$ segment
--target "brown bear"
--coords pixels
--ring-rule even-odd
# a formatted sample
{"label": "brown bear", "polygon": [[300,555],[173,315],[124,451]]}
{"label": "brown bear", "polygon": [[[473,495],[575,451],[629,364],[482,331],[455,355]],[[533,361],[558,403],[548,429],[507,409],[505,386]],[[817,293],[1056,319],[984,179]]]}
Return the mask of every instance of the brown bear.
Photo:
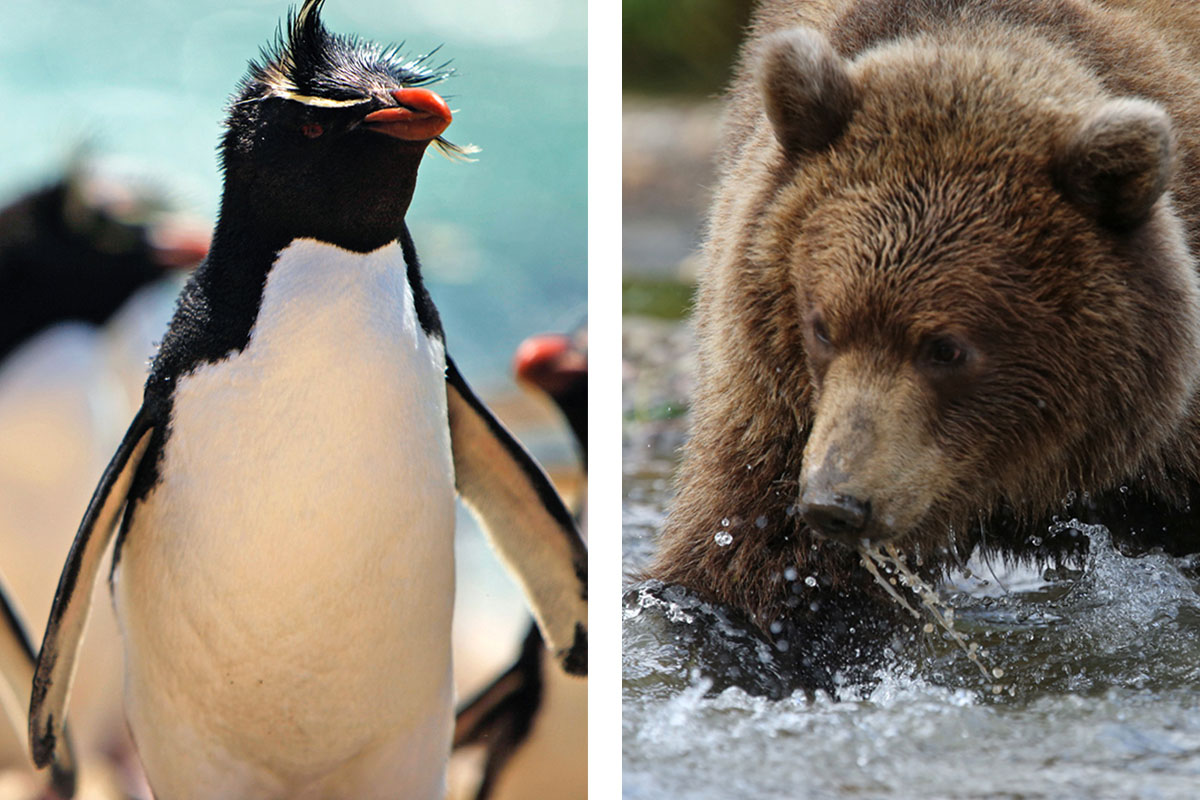
{"label": "brown bear", "polygon": [[1200,5],[1169,0],[766,0],[758,10],[728,102],[719,187],[712,210],[695,315],[699,351],[698,388],[676,494],[649,576],[736,609],[809,668],[800,682],[825,683],[838,664],[877,649],[899,615],[860,561],[858,547],[893,544],[930,580],[977,548],[1008,557],[1058,557],[1087,547],[1051,519],[1093,518],[1128,546],[1200,550],[1200,531],[1190,503],[1200,500],[1200,285],[1193,253],[1200,244]]}

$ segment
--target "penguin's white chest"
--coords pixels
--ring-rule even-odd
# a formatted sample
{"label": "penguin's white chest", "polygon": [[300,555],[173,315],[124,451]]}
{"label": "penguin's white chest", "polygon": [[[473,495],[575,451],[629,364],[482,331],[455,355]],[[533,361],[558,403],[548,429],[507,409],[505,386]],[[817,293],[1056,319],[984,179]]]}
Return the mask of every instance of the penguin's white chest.
{"label": "penguin's white chest", "polygon": [[160,797],[317,797],[395,795],[400,780],[408,797],[440,796],[451,718],[450,631],[453,590],[454,479],[447,420],[444,347],[421,329],[398,244],[363,255],[300,239],[281,251],[267,281],[257,321],[245,350],[180,378],[175,389],[170,431],[159,466],[160,481],[136,509],[117,573],[116,598],[126,649],[129,721],[153,786]]}

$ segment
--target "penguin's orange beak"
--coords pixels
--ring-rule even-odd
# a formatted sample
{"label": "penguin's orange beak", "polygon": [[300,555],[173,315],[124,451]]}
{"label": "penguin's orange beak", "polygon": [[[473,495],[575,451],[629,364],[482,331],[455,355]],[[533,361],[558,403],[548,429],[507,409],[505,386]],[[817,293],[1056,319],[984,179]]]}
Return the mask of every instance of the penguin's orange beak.
{"label": "penguin's orange beak", "polygon": [[368,114],[362,119],[370,129],[407,141],[430,141],[438,136],[450,125],[452,114],[445,101],[436,93],[427,89],[405,88],[390,92],[400,106],[381,109]]}
{"label": "penguin's orange beak", "polygon": [[572,348],[570,338],[560,334],[544,334],[527,338],[519,346],[514,357],[514,371],[518,380],[532,385],[553,396],[557,396],[568,389],[572,383],[587,374],[587,360],[585,355]]}

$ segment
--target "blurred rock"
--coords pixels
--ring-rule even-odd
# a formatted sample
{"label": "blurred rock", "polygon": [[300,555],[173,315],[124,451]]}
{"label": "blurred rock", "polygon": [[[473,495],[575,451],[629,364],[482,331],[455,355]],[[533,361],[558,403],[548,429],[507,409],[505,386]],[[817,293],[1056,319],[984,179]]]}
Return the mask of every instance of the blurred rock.
{"label": "blurred rock", "polygon": [[691,277],[695,267],[688,264],[700,241],[702,225],[715,179],[712,159],[720,123],[720,104],[714,101],[695,103],[670,103],[625,97],[623,114],[623,262],[626,275]]}
{"label": "blurred rock", "polygon": [[622,410],[626,419],[642,421],[658,418],[674,418],[684,415],[694,387],[694,334],[690,324],[632,316],[623,319],[622,340]]}

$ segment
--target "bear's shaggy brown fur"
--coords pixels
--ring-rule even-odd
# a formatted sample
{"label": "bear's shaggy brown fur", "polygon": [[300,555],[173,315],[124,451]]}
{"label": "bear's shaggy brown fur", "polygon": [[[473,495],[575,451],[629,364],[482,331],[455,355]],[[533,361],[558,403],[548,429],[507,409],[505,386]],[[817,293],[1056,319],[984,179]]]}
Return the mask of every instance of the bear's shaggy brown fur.
{"label": "bear's shaggy brown fur", "polygon": [[652,576],[746,612],[761,630],[820,637],[830,625],[854,630],[848,612],[886,617],[888,604],[861,565],[854,544],[894,542],[931,577],[977,546],[1015,556],[1053,552],[1047,521],[1092,513],[1147,546],[1166,540],[1127,521],[1139,511],[1172,523],[1178,546],[1200,549],[1188,502],[1200,476],[1200,294],[1193,255],[1200,246],[1200,10],[1194,3],[1080,0],[768,0],[758,11],[730,97],[719,189],[712,213],[696,313],[700,359],[691,435]]}

